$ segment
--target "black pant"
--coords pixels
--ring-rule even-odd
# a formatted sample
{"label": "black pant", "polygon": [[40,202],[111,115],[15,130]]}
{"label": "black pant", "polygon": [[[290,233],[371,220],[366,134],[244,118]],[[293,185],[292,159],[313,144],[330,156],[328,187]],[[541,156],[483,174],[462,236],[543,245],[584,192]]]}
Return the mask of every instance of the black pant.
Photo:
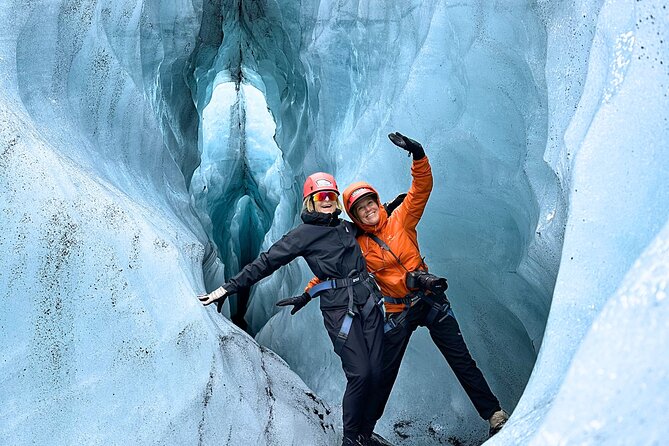
{"label": "black pant", "polygon": [[[346,341],[339,354],[346,377],[347,383],[342,404],[344,437],[355,439],[363,426],[375,424],[377,407],[382,403],[379,399],[380,395],[381,373],[382,369],[383,315],[378,305],[373,305],[365,312],[362,306],[356,306],[357,314],[354,318]],[[347,312],[347,308],[323,310],[324,323],[334,345],[336,337],[339,332]]]}
{"label": "black pant", "polygon": [[[450,366],[481,417],[486,420],[490,418],[495,411],[500,410],[499,402],[490,389],[480,370],[472,358],[464,341],[458,324],[450,308],[436,315],[431,324],[427,321],[431,306],[422,300],[408,310],[404,322],[387,332],[384,337],[383,354],[383,372],[378,403],[375,411],[374,424],[365,424],[360,432],[366,435],[372,432],[376,422],[382,415],[398,373],[400,365],[411,336],[418,326],[426,326],[434,343],[439,349]],[[389,317],[398,317],[399,313]]]}

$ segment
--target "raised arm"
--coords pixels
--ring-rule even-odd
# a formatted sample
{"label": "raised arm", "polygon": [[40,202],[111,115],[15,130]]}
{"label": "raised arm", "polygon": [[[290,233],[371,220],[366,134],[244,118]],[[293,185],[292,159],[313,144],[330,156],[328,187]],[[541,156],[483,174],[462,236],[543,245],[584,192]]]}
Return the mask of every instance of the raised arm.
{"label": "raised arm", "polygon": [[413,161],[411,169],[412,182],[406,197],[393,213],[393,217],[399,219],[406,228],[414,229],[422,216],[433,186],[433,179],[430,165],[423,148],[420,143],[397,132],[388,135],[390,140],[396,145],[401,148],[408,151],[413,157]]}

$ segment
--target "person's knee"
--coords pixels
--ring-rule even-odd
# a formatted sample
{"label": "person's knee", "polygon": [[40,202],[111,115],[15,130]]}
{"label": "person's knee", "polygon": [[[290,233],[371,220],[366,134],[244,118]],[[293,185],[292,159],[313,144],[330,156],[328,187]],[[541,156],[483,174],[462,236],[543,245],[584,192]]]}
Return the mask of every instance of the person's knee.
{"label": "person's knee", "polygon": [[376,390],[382,385],[384,377],[384,371],[382,362],[374,363],[372,362],[366,367],[364,377],[360,377],[364,380],[365,384],[368,388]]}
{"label": "person's knee", "polygon": [[370,364],[368,375],[368,379],[373,381],[373,383],[380,383],[383,375],[383,366],[381,362],[374,364]]}
{"label": "person's knee", "polygon": [[371,379],[372,372],[371,371],[372,369],[368,363],[361,363],[356,366],[355,370],[347,374],[348,381],[353,385],[358,386],[366,386]]}
{"label": "person's knee", "polygon": [[376,373],[375,371],[375,367],[374,367],[370,364],[366,364],[364,368],[361,369],[360,378],[364,383],[365,385],[369,385],[372,381],[374,378]]}

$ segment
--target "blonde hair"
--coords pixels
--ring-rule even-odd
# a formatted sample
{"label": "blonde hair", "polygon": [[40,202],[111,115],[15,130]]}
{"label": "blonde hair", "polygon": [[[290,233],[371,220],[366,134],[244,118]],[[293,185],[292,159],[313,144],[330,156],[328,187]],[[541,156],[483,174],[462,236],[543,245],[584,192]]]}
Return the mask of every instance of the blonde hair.
{"label": "blonde hair", "polygon": [[[305,197],[303,201],[302,211],[305,212],[315,212],[315,206],[312,195],[308,195],[310,196]],[[343,206],[340,201],[338,196],[337,200],[336,201],[336,208],[343,212],[344,211]]]}

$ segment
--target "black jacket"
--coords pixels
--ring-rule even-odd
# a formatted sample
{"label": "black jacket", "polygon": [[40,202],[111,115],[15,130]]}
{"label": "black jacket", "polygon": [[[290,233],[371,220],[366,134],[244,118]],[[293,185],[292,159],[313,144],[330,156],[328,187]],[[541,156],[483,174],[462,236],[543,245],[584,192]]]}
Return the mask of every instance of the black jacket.
{"label": "black jacket", "polygon": [[[299,256],[303,256],[314,275],[322,280],[344,278],[367,270],[364,258],[355,237],[357,229],[352,223],[337,218],[341,212],[338,210],[332,214],[303,212],[301,216],[304,223],[290,231],[252,262],[246,266],[223,287],[229,292],[234,294],[241,288],[249,287]],[[348,295],[346,289],[326,290],[320,294],[321,308],[344,307],[348,305]],[[364,304],[370,291],[364,285],[356,285],[354,289],[354,300],[356,304]]]}

